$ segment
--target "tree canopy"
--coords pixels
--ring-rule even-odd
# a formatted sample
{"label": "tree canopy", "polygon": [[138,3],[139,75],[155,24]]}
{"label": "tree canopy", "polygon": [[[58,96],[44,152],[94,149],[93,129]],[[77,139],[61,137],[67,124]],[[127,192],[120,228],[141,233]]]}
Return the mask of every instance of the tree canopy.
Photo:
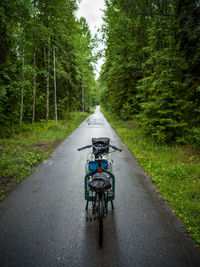
{"label": "tree canopy", "polygon": [[151,135],[157,140],[161,142],[175,142],[183,143],[192,142],[200,145],[200,140],[199,136],[200,130],[199,126],[200,114],[200,64],[199,66],[200,58],[200,31],[199,27],[200,19],[200,8],[199,1],[179,0],[170,1],[166,0],[159,1],[155,0],[151,1],[147,0],[135,1],[137,0],[106,0],[106,8],[104,18],[104,24],[102,28],[106,48],[105,55],[105,62],[102,68],[99,80],[101,88],[101,101],[104,107],[108,108],[125,119],[133,118],[137,118],[147,134]]}
{"label": "tree canopy", "polygon": [[[104,24],[102,28],[105,46],[105,62],[101,70],[99,81],[102,105],[125,119],[136,118],[146,133],[160,142],[196,143],[200,146],[200,129],[199,125],[200,117],[200,27],[200,8],[199,1],[179,0],[150,0],[105,0],[106,6],[104,17]],[[62,118],[64,112],[74,110],[87,110],[95,101],[97,92],[94,74],[94,65],[96,58],[92,52],[96,44],[90,33],[88,25],[84,18],[77,19],[75,15],[77,8],[77,1],[73,0],[23,0],[9,1],[3,0],[0,4],[0,122],[6,132],[25,122],[33,122],[41,120],[54,119],[54,85],[53,48],[55,53],[58,117]]]}
{"label": "tree canopy", "polygon": [[20,125],[24,122],[32,122],[44,119],[54,119],[54,87],[53,50],[55,47],[56,78],[58,113],[58,117],[61,118],[64,111],[87,109],[95,100],[95,93],[96,87],[94,73],[94,65],[95,59],[92,54],[92,50],[94,46],[94,41],[91,36],[87,22],[83,17],[79,21],[74,14],[77,9],[77,4],[75,0],[60,0],[56,1],[48,0],[25,0],[7,1],[3,0],[0,4],[0,117],[1,125],[5,126],[7,130],[15,127],[16,124]]}

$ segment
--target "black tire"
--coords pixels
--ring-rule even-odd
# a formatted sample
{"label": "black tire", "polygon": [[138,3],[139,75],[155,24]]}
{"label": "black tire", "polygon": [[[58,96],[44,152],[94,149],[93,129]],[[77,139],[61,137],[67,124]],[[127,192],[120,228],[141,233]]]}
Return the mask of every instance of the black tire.
{"label": "black tire", "polygon": [[99,225],[99,230],[98,228],[99,234],[99,246],[101,249],[103,242],[103,217],[101,216],[99,216],[99,223],[98,221]]}
{"label": "black tire", "polygon": [[104,202],[101,197],[99,197],[98,202],[99,215],[98,218],[98,236],[99,246],[101,249],[103,242],[103,226],[104,210]]}

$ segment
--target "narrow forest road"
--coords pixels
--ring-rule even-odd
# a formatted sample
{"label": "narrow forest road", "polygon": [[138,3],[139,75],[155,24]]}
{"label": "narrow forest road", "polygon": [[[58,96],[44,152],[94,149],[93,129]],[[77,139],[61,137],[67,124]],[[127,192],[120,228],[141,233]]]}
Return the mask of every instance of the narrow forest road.
{"label": "narrow forest road", "polygon": [[[59,145],[50,158],[42,163],[36,172],[19,185],[8,197],[0,203],[0,266],[21,266],[102,266],[181,266],[200,266],[200,253],[190,238],[186,235],[182,225],[163,200],[156,192],[148,178],[137,163],[132,155],[113,130],[97,107],[96,111],[73,132],[63,143]],[[102,250],[98,248],[97,237],[97,222],[86,222],[85,217],[84,184],[84,165],[88,151],[77,152],[77,148],[84,145],[90,144],[92,137],[100,137],[107,136],[111,138],[111,143],[123,149],[122,153],[113,153],[114,162],[113,167],[116,178],[116,189],[115,210],[106,218],[104,226],[104,242]]]}

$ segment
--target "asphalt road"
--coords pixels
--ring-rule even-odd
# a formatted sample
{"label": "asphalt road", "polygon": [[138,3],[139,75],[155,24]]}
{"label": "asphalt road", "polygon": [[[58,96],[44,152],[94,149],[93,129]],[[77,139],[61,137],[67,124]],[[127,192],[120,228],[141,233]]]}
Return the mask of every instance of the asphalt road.
{"label": "asphalt road", "polygon": [[[200,252],[195,246],[192,240],[187,235],[182,225],[165,202],[156,192],[152,184],[132,155],[100,112],[98,106],[96,111],[77,128],[66,140],[59,145],[50,158],[44,161],[39,168],[24,181],[4,200],[0,204],[0,266],[21,266],[129,266],[190,266],[195,267],[200,265]],[[84,166],[88,151],[77,152],[77,148],[91,143],[91,137],[109,136],[112,144],[122,148],[123,152],[113,153],[113,171],[116,176],[116,198],[114,202],[115,208],[114,212],[110,211],[104,222],[104,241],[103,248],[99,250],[97,241],[98,231],[96,222],[86,222],[85,202],[84,197]]]}

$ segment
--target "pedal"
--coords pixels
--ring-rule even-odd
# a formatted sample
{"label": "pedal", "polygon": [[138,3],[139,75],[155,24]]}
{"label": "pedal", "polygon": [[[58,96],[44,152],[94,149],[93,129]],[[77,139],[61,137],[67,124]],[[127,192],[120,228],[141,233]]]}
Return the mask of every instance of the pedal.
{"label": "pedal", "polygon": [[86,216],[86,222],[91,222],[96,220],[96,217],[90,216]]}
{"label": "pedal", "polygon": [[86,220],[87,222],[91,222],[92,221],[92,217],[86,216]]}
{"label": "pedal", "polygon": [[86,216],[86,220],[87,222],[91,222],[95,219],[94,218],[90,216]]}

